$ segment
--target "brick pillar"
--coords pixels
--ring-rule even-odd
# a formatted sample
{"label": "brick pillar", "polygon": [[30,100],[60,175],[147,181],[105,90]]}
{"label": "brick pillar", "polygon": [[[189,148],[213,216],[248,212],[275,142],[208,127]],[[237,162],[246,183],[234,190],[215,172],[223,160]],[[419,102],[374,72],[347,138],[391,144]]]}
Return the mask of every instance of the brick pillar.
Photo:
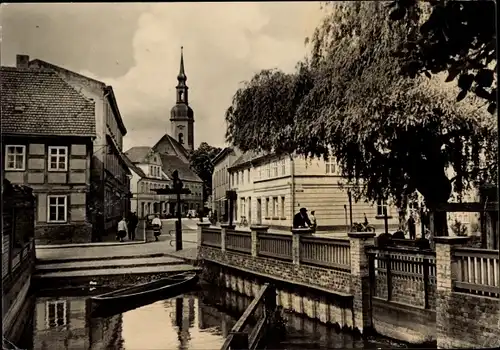
{"label": "brick pillar", "polygon": [[267,233],[269,228],[268,226],[256,225],[250,227],[251,231],[251,245],[252,243],[251,250],[252,256],[258,256],[258,235],[261,233]]}
{"label": "brick pillar", "polygon": [[230,230],[234,230],[235,226],[236,225],[222,224],[221,225],[221,250],[224,251],[226,250],[226,233],[228,229]]}
{"label": "brick pillar", "polygon": [[293,264],[299,265],[300,263],[300,236],[303,235],[310,235],[312,232],[312,230],[308,228],[293,228],[292,231],[292,256]]}
{"label": "brick pillar", "polygon": [[202,243],[202,231],[210,226],[210,223],[208,222],[198,222],[197,225],[198,225],[197,230],[197,246],[200,247],[201,247]]}
{"label": "brick pillar", "polygon": [[353,296],[353,326],[358,329],[361,333],[371,328],[370,286],[369,266],[368,257],[365,252],[365,247],[374,244],[375,233],[361,232],[352,232],[348,234],[350,242],[351,285],[351,292]]}
{"label": "brick pillar", "polygon": [[449,312],[448,307],[453,291],[453,284],[456,277],[456,261],[453,255],[453,248],[465,245],[470,237],[461,237],[440,236],[434,237],[436,256],[436,298],[436,326],[437,348],[448,348],[449,343],[448,341],[450,332],[449,325],[454,323],[449,321],[451,317],[457,317],[454,313]]}

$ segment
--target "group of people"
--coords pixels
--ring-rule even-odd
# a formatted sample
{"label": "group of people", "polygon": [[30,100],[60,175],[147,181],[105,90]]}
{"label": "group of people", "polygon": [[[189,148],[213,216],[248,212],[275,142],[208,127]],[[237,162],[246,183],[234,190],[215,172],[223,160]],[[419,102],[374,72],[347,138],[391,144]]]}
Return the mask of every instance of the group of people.
{"label": "group of people", "polygon": [[120,242],[124,242],[124,238],[128,235],[128,240],[135,240],[135,235],[139,220],[136,212],[131,212],[127,215],[124,215],[122,219],[118,224],[116,240],[119,240]]}
{"label": "group of people", "polygon": [[293,221],[293,228],[309,228],[314,232],[316,231],[317,225],[317,221],[315,215],[315,211],[311,211],[310,215],[307,214],[308,210],[305,208],[301,208],[297,214],[295,214]]}

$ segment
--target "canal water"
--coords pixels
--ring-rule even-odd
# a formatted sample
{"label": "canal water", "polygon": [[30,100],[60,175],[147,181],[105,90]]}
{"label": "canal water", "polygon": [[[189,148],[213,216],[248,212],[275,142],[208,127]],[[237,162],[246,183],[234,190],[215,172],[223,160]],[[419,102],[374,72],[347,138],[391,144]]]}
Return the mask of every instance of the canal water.
{"label": "canal water", "polygon": [[[205,289],[155,303],[106,318],[91,318],[87,292],[79,293],[60,291],[55,294],[38,294],[34,300],[32,319],[28,324],[19,346],[24,349],[74,349],[122,349],[126,350],[155,349],[161,350],[178,349],[201,349],[205,350],[220,349],[228,333],[251,301],[248,297],[229,291],[217,291]],[[272,342],[269,346],[275,349],[338,349],[342,348],[385,349],[406,346],[382,339],[362,340],[348,333],[295,314],[284,314],[287,333],[286,339]],[[226,302],[221,303],[221,296]]]}

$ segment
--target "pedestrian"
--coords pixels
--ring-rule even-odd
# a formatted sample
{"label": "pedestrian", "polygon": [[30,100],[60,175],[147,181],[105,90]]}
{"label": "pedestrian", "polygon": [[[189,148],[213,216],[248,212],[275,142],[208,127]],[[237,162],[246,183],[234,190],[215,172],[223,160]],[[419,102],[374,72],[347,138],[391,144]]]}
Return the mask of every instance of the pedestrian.
{"label": "pedestrian", "polygon": [[301,208],[297,214],[295,214],[293,221],[293,227],[296,228],[304,228],[309,227],[311,226],[311,222],[308,217],[307,214],[307,209],[305,208]]}
{"label": "pedestrian", "polygon": [[407,223],[408,227],[409,235],[410,240],[415,240],[416,238],[416,227],[415,220],[412,214],[410,214]]}
{"label": "pedestrian", "polygon": [[127,236],[128,230],[126,218],[124,215],[122,219],[118,224],[117,235],[117,240],[121,241],[119,242],[124,242],[123,238]]}
{"label": "pedestrian", "polygon": [[315,216],[315,211],[311,211],[311,214],[309,218],[311,223],[311,229],[313,232],[313,234],[316,230],[317,226],[317,220]]}
{"label": "pedestrian", "polygon": [[155,241],[159,241],[158,237],[161,233],[162,225],[162,223],[157,214],[154,219],[152,221],[153,230],[155,238]]}
{"label": "pedestrian", "polygon": [[128,223],[128,234],[129,240],[135,240],[135,237],[136,229],[138,225],[138,218],[136,212],[132,212],[134,213],[131,213]]}

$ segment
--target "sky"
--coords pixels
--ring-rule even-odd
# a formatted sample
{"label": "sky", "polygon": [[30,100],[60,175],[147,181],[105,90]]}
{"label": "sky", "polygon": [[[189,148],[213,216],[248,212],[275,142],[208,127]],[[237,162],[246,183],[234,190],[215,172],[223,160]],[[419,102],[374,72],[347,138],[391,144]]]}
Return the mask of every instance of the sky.
{"label": "sky", "polygon": [[277,68],[287,72],[293,70],[297,62],[308,53],[303,41],[314,32],[323,15],[319,2],[165,3],[19,4],[1,4],[1,61],[3,66],[15,66],[16,54],[27,54],[32,59],[40,59],[104,82],[113,86],[121,113],[128,131],[124,139],[124,151],[133,146],[152,145],[170,129],[170,110],[175,103],[175,90],[180,59],[180,47],[184,46],[184,58],[188,85],[190,89],[189,102],[195,113],[195,148],[203,141],[215,146],[223,146],[226,127],[224,116],[234,94],[243,81],[249,80],[256,73],[263,69]]}

